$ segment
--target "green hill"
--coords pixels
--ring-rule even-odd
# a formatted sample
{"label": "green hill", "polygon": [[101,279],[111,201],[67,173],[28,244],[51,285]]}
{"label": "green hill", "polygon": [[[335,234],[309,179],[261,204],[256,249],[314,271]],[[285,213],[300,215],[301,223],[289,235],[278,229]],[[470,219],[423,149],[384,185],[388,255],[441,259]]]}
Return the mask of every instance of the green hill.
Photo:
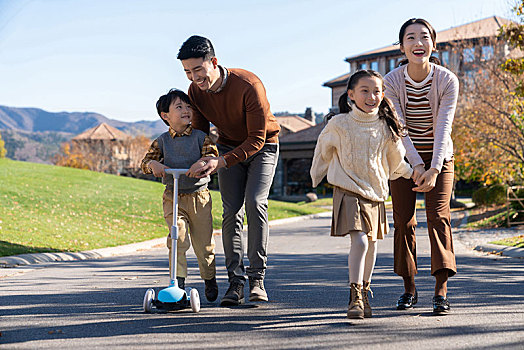
{"label": "green hill", "polygon": [[[161,199],[164,186],[160,183],[76,169],[34,163],[14,161],[0,158],[0,256],[5,256],[32,252],[81,251],[133,243],[166,236],[167,229],[162,212]],[[325,211],[319,206],[270,201],[269,208],[270,220],[286,217]],[[214,227],[220,229],[222,206],[219,193],[212,190]]]}

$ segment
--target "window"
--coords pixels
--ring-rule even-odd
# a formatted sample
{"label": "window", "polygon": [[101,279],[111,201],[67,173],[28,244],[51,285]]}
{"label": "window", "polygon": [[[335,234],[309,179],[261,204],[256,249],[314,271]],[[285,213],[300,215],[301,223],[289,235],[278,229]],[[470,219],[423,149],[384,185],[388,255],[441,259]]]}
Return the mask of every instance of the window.
{"label": "window", "polygon": [[467,48],[463,49],[463,60],[465,63],[469,63],[474,62],[475,58],[475,48]]}
{"label": "window", "polygon": [[476,72],[472,70],[465,70],[464,73],[463,81],[465,85],[466,88],[471,89],[474,87],[475,78],[476,76]]}
{"label": "window", "polygon": [[449,64],[449,51],[442,51],[441,54],[441,62],[444,66],[448,66]]}
{"label": "window", "polygon": [[375,71],[378,71],[378,61],[372,61],[371,64],[371,69]]}
{"label": "window", "polygon": [[359,69],[365,70],[369,68],[368,67],[367,63],[362,63],[359,65]]}
{"label": "window", "polygon": [[391,70],[395,69],[396,65],[396,59],[392,58],[390,58],[389,61],[389,71],[393,71]]}
{"label": "window", "polygon": [[492,46],[483,46],[482,49],[481,59],[484,61],[486,61],[492,59],[494,55],[494,50]]}

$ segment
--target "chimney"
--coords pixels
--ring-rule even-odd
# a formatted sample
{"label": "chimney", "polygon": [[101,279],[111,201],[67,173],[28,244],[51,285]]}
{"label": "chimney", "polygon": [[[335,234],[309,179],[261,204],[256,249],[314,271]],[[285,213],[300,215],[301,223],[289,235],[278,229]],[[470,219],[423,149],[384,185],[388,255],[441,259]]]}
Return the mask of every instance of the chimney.
{"label": "chimney", "polygon": [[305,115],[304,118],[312,122],[314,122],[314,117],[313,112],[311,107],[307,107],[305,111]]}

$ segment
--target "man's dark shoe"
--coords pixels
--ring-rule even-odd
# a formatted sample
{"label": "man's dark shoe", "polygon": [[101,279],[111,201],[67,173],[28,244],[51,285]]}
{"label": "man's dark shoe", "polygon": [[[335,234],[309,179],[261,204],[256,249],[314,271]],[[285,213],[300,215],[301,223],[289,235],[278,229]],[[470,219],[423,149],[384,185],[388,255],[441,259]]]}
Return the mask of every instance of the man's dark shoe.
{"label": "man's dark shoe", "polygon": [[232,281],[226,293],[222,299],[220,305],[223,306],[237,306],[244,303],[244,284],[238,281]]}
{"label": "man's dark shoe", "polygon": [[218,295],[218,286],[216,281],[216,277],[211,278],[213,279],[205,280],[205,295],[207,300],[211,302],[215,301],[217,299]]}
{"label": "man's dark shoe", "polygon": [[249,277],[249,284],[250,290],[249,301],[268,301],[268,297],[264,287],[263,279],[258,279],[253,277]]}
{"label": "man's dark shoe", "polygon": [[397,310],[404,310],[412,308],[418,301],[418,293],[415,289],[415,293],[414,295],[410,293],[405,293],[401,295],[396,304]]}
{"label": "man's dark shoe", "polygon": [[440,296],[437,296],[433,297],[433,314],[438,315],[442,314],[446,314],[450,312],[450,304],[447,298],[439,295]]}
{"label": "man's dark shoe", "polygon": [[181,289],[185,289],[185,278],[183,277],[176,277],[178,286]]}

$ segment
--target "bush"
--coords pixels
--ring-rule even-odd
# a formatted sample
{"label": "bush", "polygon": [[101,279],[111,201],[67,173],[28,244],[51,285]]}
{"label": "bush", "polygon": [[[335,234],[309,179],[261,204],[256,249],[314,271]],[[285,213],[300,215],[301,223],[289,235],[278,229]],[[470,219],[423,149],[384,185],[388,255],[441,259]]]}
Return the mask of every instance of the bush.
{"label": "bush", "polygon": [[507,192],[506,186],[505,186],[501,184],[496,184],[487,188],[486,195],[486,204],[489,205],[501,205],[506,203],[506,190]]}
{"label": "bush", "polygon": [[482,187],[477,190],[473,193],[472,198],[473,202],[478,206],[501,205],[506,203],[506,186],[500,184],[496,184],[489,187]]}
{"label": "bush", "polygon": [[477,190],[473,192],[472,196],[472,200],[475,204],[477,206],[483,206],[487,204],[487,194],[488,188],[486,187],[482,187]]}

